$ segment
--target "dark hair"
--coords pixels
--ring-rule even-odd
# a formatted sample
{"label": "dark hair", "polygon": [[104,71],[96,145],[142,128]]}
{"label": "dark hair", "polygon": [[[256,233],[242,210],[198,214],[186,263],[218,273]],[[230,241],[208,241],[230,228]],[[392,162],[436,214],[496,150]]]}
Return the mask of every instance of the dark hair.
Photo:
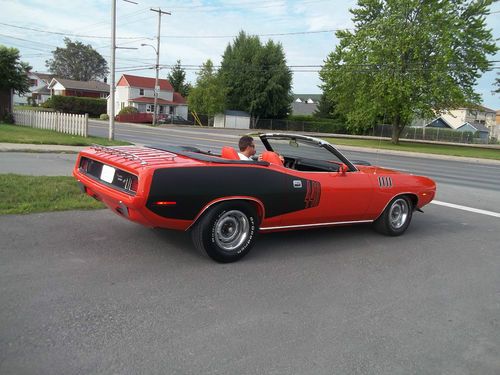
{"label": "dark hair", "polygon": [[240,151],[244,152],[247,148],[247,147],[251,146],[254,140],[251,136],[242,136],[239,141],[239,144],[238,144]]}

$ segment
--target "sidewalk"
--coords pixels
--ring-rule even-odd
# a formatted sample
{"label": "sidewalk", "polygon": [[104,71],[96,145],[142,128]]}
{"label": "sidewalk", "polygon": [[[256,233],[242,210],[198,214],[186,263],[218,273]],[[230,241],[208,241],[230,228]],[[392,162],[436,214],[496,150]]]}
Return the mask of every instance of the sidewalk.
{"label": "sidewalk", "polygon": [[0,152],[27,152],[50,153],[77,153],[89,146],[76,146],[56,145],[34,144],[10,143],[0,143]]}

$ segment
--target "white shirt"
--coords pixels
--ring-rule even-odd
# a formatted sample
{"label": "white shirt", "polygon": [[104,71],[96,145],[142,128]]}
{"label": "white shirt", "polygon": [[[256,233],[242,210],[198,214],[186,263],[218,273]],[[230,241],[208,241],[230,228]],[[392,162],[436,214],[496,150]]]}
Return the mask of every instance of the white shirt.
{"label": "white shirt", "polygon": [[239,152],[238,151],[238,155],[241,161],[242,160],[252,161],[253,159],[250,158]]}

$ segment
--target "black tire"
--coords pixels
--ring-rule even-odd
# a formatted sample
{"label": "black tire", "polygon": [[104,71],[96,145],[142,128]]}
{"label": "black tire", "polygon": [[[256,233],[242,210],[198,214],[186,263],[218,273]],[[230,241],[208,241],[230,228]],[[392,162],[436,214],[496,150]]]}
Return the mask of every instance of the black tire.
{"label": "black tire", "polygon": [[387,206],[383,212],[373,224],[376,231],[389,236],[399,236],[405,232],[411,222],[413,210],[413,202],[406,196],[397,196]]}
{"label": "black tire", "polygon": [[238,201],[226,201],[218,204],[210,208],[195,224],[191,231],[191,237],[196,248],[207,255],[214,260],[221,263],[228,263],[237,261],[246,255],[254,244],[258,229],[259,219],[255,208],[249,203]]}

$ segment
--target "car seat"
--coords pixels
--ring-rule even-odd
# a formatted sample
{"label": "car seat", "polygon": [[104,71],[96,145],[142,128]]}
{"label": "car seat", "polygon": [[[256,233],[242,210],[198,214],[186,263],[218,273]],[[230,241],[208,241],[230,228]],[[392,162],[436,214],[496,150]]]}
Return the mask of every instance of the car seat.
{"label": "car seat", "polygon": [[276,164],[282,166],[283,164],[278,154],[274,152],[270,151],[264,151],[262,154],[261,160],[264,161],[266,161],[272,164]]}
{"label": "car seat", "polygon": [[224,146],[222,149],[221,153],[221,157],[226,159],[235,160],[240,160],[240,159],[237,152],[234,148],[228,146]]}

